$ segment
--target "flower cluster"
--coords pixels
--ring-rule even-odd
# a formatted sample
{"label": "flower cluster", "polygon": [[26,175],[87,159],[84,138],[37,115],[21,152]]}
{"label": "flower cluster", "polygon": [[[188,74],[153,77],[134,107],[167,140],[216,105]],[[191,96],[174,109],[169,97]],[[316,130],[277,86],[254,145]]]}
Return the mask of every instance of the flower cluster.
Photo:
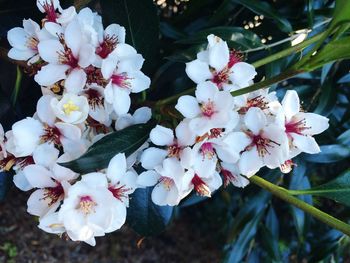
{"label": "flower cluster", "polygon": [[12,168],[15,172],[14,184],[23,191],[34,190],[27,203],[29,213],[39,217],[39,227],[47,232],[59,234],[65,233],[73,240],[84,241],[94,246],[96,237],[119,229],[125,222],[128,197],[136,188],[137,173],[132,169],[133,160],[127,159],[124,154],[119,154],[112,159],[107,169],[86,175],[80,175],[60,164],[77,158],[85,152],[89,146],[111,131],[123,129],[133,124],[146,123],[151,117],[151,110],[146,107],[139,108],[133,114],[129,113],[131,102],[129,93],[138,93],[148,88],[151,80],[141,72],[144,59],[133,47],[125,43],[125,28],[117,24],[111,24],[104,30],[101,17],[88,8],[82,9],[78,14],[74,7],[62,9],[58,0],[37,0],[37,6],[41,12],[46,14],[41,27],[31,19],[23,20],[23,28],[17,27],[8,31],[8,41],[12,47],[8,54],[9,58],[26,61],[34,71],[34,79],[41,87],[43,95],[37,103],[36,113],[32,116],[14,123],[11,130],[5,133],[0,124],[0,170],[8,170]]}
{"label": "flower cluster", "polygon": [[146,186],[155,185],[152,195],[153,202],[159,205],[176,205],[193,190],[202,196],[209,196],[223,184],[226,186],[230,183],[238,187],[245,187],[249,182],[248,178],[252,176],[265,166],[271,169],[280,168],[282,172],[289,172],[293,164],[292,158],[303,152],[314,154],[319,152],[320,148],[312,136],[320,133],[328,128],[328,119],[318,114],[301,112],[299,98],[296,92],[292,90],[287,91],[281,103],[279,102],[275,92],[261,90],[242,95],[234,98],[229,92],[249,86],[256,74],[254,67],[242,61],[240,54],[228,48],[227,43],[218,37],[211,34],[208,38],[208,46],[206,50],[197,54],[197,59],[186,64],[186,71],[188,75],[197,85],[194,96],[185,95],[180,97],[175,107],[184,117],[175,129],[175,133],[169,128],[158,126],[153,129],[150,134],[150,139],[154,146],[146,149],[142,154],[141,159],[142,166],[147,170],[138,176],[138,184]]}

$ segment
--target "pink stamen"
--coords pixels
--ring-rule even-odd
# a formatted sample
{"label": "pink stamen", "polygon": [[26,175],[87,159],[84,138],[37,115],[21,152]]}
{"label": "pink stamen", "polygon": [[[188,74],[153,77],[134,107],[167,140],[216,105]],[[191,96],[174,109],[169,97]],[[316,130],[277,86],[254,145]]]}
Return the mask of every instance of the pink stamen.
{"label": "pink stamen", "polygon": [[55,9],[53,2],[51,0],[49,4],[49,0],[47,0],[42,6],[45,11],[46,15],[47,13],[46,19],[48,22],[52,22],[56,23],[57,21],[58,16]]}
{"label": "pink stamen", "polygon": [[211,197],[211,192],[209,188],[205,182],[196,174],[195,174],[191,181],[194,187],[194,189],[198,194],[202,196]]}
{"label": "pink stamen", "polygon": [[120,187],[115,187],[111,185],[111,186],[108,187],[108,190],[112,193],[115,198],[121,201],[126,198],[128,197],[127,192],[130,191],[130,188],[126,188],[125,185],[119,186]]}
{"label": "pink stamen", "polygon": [[105,35],[103,42],[99,44],[101,45],[96,49],[96,54],[100,56],[101,58],[105,59],[116,47],[118,42],[118,38],[115,36],[111,36],[107,35],[106,37]]}
{"label": "pink stamen", "polygon": [[311,128],[312,127],[308,127],[307,128],[305,119],[300,119],[302,120],[296,121],[291,120],[290,122],[285,124],[285,131],[287,134],[291,133],[295,133],[301,135],[303,135],[303,132],[306,130]]}
{"label": "pink stamen", "polygon": [[264,157],[266,154],[270,154],[269,149],[275,147],[276,145],[279,146],[280,144],[268,138],[263,137],[261,134],[255,135],[250,132],[247,132],[247,134],[252,140],[251,144],[248,146],[247,147],[245,150],[249,150],[253,147],[256,146],[258,153],[260,157]]}
{"label": "pink stamen", "polygon": [[208,142],[206,142],[202,144],[200,148],[200,151],[203,157],[203,159],[205,158],[212,159],[214,157],[215,153],[214,147],[213,147],[212,143]]}
{"label": "pink stamen", "polygon": [[64,190],[61,184],[59,183],[56,185],[58,186],[45,188],[45,190],[44,197],[42,198],[43,200],[48,199],[50,199],[50,201],[48,204],[48,206],[50,206],[57,202],[64,194]]}
{"label": "pink stamen", "polygon": [[130,82],[127,81],[130,79],[126,74],[115,74],[113,75],[112,75],[111,79],[113,84],[123,88],[130,88]]}
{"label": "pink stamen", "polygon": [[237,180],[236,176],[229,171],[224,169],[221,169],[221,174],[223,175],[224,181],[224,187],[227,187],[230,183],[231,182],[236,182]]}
{"label": "pink stamen", "polygon": [[56,145],[61,145],[61,143],[60,139],[62,134],[58,128],[54,126],[55,127],[46,126],[44,130],[44,135],[41,136],[42,141],[47,142],[52,142]]}
{"label": "pink stamen", "polygon": [[209,100],[208,102],[202,104],[200,108],[201,108],[202,113],[204,116],[209,118],[212,117],[213,114],[216,113],[215,108],[214,102]]}
{"label": "pink stamen", "polygon": [[93,89],[90,88],[90,89],[84,91],[84,92],[87,96],[88,100],[90,106],[94,109],[97,107],[103,106],[104,100],[103,96],[97,90]]}
{"label": "pink stamen", "polygon": [[170,157],[174,157],[178,158],[180,157],[180,153],[182,149],[182,147],[181,147],[176,143],[172,144],[174,145],[168,146],[167,151],[168,149],[168,156]]}

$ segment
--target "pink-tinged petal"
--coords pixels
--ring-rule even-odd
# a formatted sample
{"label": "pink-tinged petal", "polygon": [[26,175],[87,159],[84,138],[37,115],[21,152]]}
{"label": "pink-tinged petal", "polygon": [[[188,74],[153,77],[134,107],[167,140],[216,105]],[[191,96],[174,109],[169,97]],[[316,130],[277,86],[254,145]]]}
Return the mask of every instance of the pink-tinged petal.
{"label": "pink-tinged petal", "polygon": [[66,71],[68,70],[69,66],[65,65],[59,65],[49,64],[44,66],[43,66],[40,71],[36,74],[34,78],[37,83],[42,86],[49,86],[55,84],[57,81],[62,80],[66,78]]}
{"label": "pink-tinged petal", "polygon": [[23,172],[26,177],[26,178],[31,185],[36,188],[54,187],[56,184],[52,179],[52,173],[47,169],[42,166],[38,165],[29,165],[24,168]]}
{"label": "pink-tinged petal", "polygon": [[110,160],[107,171],[107,177],[111,180],[112,184],[116,184],[124,176],[126,172],[127,166],[125,155],[120,153],[115,156]]}
{"label": "pink-tinged petal", "polygon": [[67,123],[61,122],[57,122],[55,125],[59,130],[62,136],[72,140],[79,140],[81,137],[81,129],[75,125]]}
{"label": "pink-tinged petal", "polygon": [[296,91],[292,90],[288,90],[285,95],[282,101],[282,107],[283,107],[287,123],[288,122],[289,122],[293,116],[297,114],[300,110],[300,103],[298,95]]}
{"label": "pink-tinged petal", "polygon": [[15,60],[23,60],[25,61],[31,58],[37,53],[29,49],[24,50],[20,50],[15,48],[11,48],[8,53],[8,57]]}
{"label": "pink-tinged petal", "polygon": [[39,118],[41,121],[49,125],[49,126],[53,126],[55,122],[56,118],[56,117],[53,111],[50,106],[50,103],[53,97],[50,95],[43,95],[39,100],[37,104],[36,110]]}
{"label": "pink-tinged petal", "polygon": [[211,38],[211,36],[208,36],[209,46],[209,63],[216,71],[220,71],[224,69],[224,67],[228,65],[229,59],[229,49],[226,42],[215,36]]}
{"label": "pink-tinged petal", "polygon": [[153,170],[150,170],[143,172],[138,176],[137,180],[137,184],[144,187],[154,186],[158,181],[160,177],[160,176],[158,173]]}
{"label": "pink-tinged petal", "polygon": [[263,163],[260,157],[259,156],[256,146],[254,146],[251,150],[243,152],[240,159],[238,163],[240,173],[248,177],[250,177],[257,173],[263,165]]}
{"label": "pink-tinged petal", "polygon": [[153,147],[150,147],[143,152],[140,159],[142,167],[143,167],[146,169],[152,169],[157,166],[161,164],[166,157],[167,156],[167,152],[168,151]]}
{"label": "pink-tinged petal", "polygon": [[125,41],[126,32],[125,28],[117,24],[112,24],[108,26],[107,26],[105,30],[105,36],[116,37],[118,43],[124,43]]}
{"label": "pink-tinged petal", "polygon": [[129,111],[131,103],[130,97],[128,91],[123,89],[124,88],[114,88],[114,96],[113,107],[115,111],[118,115],[126,114]]}
{"label": "pink-tinged petal", "polygon": [[306,129],[301,133],[308,135],[313,135],[322,133],[324,131],[329,128],[329,119],[323,116],[313,113],[305,113],[301,112],[295,116],[297,120],[303,120],[305,121],[305,125]]}
{"label": "pink-tinged petal", "polygon": [[254,107],[249,109],[244,118],[245,125],[246,125],[248,129],[254,133],[256,135],[258,135],[261,129],[263,129],[267,122],[266,117],[262,110],[259,108]]}
{"label": "pink-tinged petal", "polygon": [[68,24],[68,25],[65,30],[64,38],[67,45],[71,50],[73,54],[77,59],[78,56],[82,41],[82,34],[81,27],[78,21],[77,20]]}
{"label": "pink-tinged petal", "polygon": [[12,47],[13,47],[20,50],[24,50],[28,49],[26,46],[27,38],[27,34],[24,29],[19,27],[16,27],[8,31],[7,36],[8,41]]}
{"label": "pink-tinged petal", "polygon": [[221,163],[221,167],[225,170],[229,171],[230,173],[231,178],[227,178],[234,186],[243,188],[249,184],[249,179],[248,181],[245,177],[241,176],[238,168],[237,165],[228,163]]}
{"label": "pink-tinged petal", "polygon": [[306,135],[301,135],[293,133],[289,134],[291,135],[293,139],[293,143],[297,148],[306,153],[313,154],[319,153],[320,151],[320,149],[317,143],[313,137]]}
{"label": "pink-tinged petal", "polygon": [[150,138],[152,142],[156,145],[161,146],[171,145],[174,141],[174,134],[172,130],[168,128],[158,125],[150,131]]}
{"label": "pink-tinged petal", "polygon": [[212,74],[210,71],[208,63],[202,61],[198,59],[196,59],[196,60],[186,63],[186,73],[191,80],[198,84],[212,78]]}
{"label": "pink-tinged petal", "polygon": [[88,44],[84,44],[80,47],[78,57],[79,57],[78,64],[82,67],[84,68],[87,67],[92,64],[95,59],[95,49],[92,45]]}
{"label": "pink-tinged petal", "polygon": [[208,102],[208,100],[214,101],[213,100],[214,98],[217,93],[219,93],[218,89],[216,86],[216,85],[209,81],[208,81],[198,84],[198,85],[195,92],[196,97],[199,102]]}
{"label": "pink-tinged petal", "polygon": [[187,95],[180,97],[175,107],[184,117],[189,118],[193,118],[197,116],[201,113],[201,109],[200,108],[197,99],[192,96]]}
{"label": "pink-tinged petal", "polygon": [[235,64],[234,64],[232,68],[231,69],[231,73],[229,77],[233,84],[239,86],[239,88],[243,88],[249,86],[252,81],[256,75],[257,73],[255,70],[254,66],[244,62],[239,62]]}
{"label": "pink-tinged petal", "polygon": [[134,93],[138,93],[143,91],[146,89],[148,89],[151,83],[150,78],[148,77],[140,71],[134,71],[136,72],[132,72],[127,76],[131,79],[128,80],[131,86],[131,92]]}
{"label": "pink-tinged petal", "polygon": [[38,49],[40,56],[44,61],[55,64],[59,64],[60,63],[59,54],[64,51],[62,44],[57,40],[55,39],[50,39],[48,40],[40,41],[38,45]]}
{"label": "pink-tinged petal", "polygon": [[70,73],[65,81],[64,85],[68,93],[77,94],[82,91],[85,86],[87,80],[87,76],[84,70],[80,69],[74,69],[74,70],[70,72]]}

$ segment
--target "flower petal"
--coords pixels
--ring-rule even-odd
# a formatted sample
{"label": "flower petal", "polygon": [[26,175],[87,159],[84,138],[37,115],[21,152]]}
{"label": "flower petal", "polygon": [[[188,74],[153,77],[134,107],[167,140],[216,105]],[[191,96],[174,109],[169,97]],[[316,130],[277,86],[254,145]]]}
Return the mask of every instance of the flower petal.
{"label": "flower petal", "polygon": [[44,66],[43,66],[40,71],[36,74],[34,78],[37,83],[42,86],[49,86],[55,84],[57,81],[62,80],[66,78],[66,71],[68,70],[69,66],[65,65],[61,65],[49,64]]}
{"label": "flower petal", "polygon": [[315,154],[320,152],[321,151],[317,143],[313,137],[309,136],[301,135],[293,133],[291,133],[291,135],[293,139],[293,144],[298,148],[304,152],[311,154]]}
{"label": "flower petal", "polygon": [[184,117],[189,118],[193,118],[197,116],[201,113],[201,111],[197,101],[193,96],[186,95],[181,97],[180,97],[175,107]]}
{"label": "flower petal", "polygon": [[259,108],[254,107],[249,109],[244,118],[245,125],[246,125],[248,129],[252,131],[255,135],[259,134],[260,130],[265,126],[267,122],[266,117],[262,110]]}
{"label": "flower petal", "polygon": [[156,145],[161,146],[171,145],[174,141],[174,135],[172,130],[168,128],[158,125],[150,131],[150,138],[152,142]]}
{"label": "flower petal", "polygon": [[82,91],[85,85],[87,80],[87,76],[84,70],[82,69],[76,69],[72,70],[65,81],[64,85],[68,93],[77,94]]}
{"label": "flower petal", "polygon": [[206,63],[198,59],[197,59],[190,62],[186,63],[186,70],[185,68],[186,73],[191,80],[198,84],[212,78],[212,73],[210,72],[209,65]]}
{"label": "flower petal", "polygon": [[107,176],[112,182],[112,184],[115,184],[125,175],[127,167],[125,155],[121,153],[114,156],[109,163],[107,170]]}
{"label": "flower petal", "polygon": [[152,147],[150,147],[143,152],[140,159],[142,167],[143,167],[146,169],[152,169],[158,165],[160,165],[163,161],[167,155],[167,151],[158,148]]}
{"label": "flower petal", "polygon": [[286,121],[289,122],[293,116],[297,114],[300,110],[300,103],[298,95],[296,91],[292,90],[288,90],[285,95],[282,101],[282,106],[286,117]]}
{"label": "flower petal", "polygon": [[137,180],[137,184],[142,186],[145,187],[154,186],[158,181],[160,177],[160,175],[156,172],[153,170],[149,170],[144,172],[143,172],[138,176]]}

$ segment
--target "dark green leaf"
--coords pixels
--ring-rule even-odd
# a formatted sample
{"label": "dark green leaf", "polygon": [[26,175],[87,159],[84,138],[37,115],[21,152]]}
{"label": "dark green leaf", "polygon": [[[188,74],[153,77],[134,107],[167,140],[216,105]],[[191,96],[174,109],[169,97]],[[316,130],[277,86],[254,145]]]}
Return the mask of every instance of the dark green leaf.
{"label": "dark green leaf", "polygon": [[173,207],[169,206],[159,206],[155,205],[151,199],[152,187],[149,187],[144,189],[138,188],[131,196],[127,216],[127,224],[132,228],[139,234],[143,236],[150,236],[158,234],[163,231],[170,221],[172,216]]}
{"label": "dark green leaf", "polygon": [[207,36],[211,34],[218,36],[227,42],[229,47],[244,51],[248,49],[259,47],[263,45],[259,37],[254,33],[248,30],[244,29],[240,27],[214,27],[216,28],[211,28],[197,33],[187,38],[177,41],[177,43],[186,44],[200,44],[207,43]]}
{"label": "dark green leaf", "polygon": [[142,54],[145,59],[145,66],[144,66],[146,73],[151,72],[155,65],[155,60],[157,59],[159,50],[159,21],[156,8],[152,0],[105,0],[100,1],[102,9],[102,15],[105,26],[112,23],[117,23],[125,27],[127,33],[126,42],[132,45],[138,52]]}
{"label": "dark green leaf", "polygon": [[337,142],[339,142],[341,144],[346,145],[350,147],[350,129],[344,132],[340,135],[337,138]]}
{"label": "dark green leaf", "polygon": [[281,14],[268,3],[260,0],[233,0],[234,2],[242,5],[249,9],[258,14],[263,15],[274,20],[277,24],[278,27],[283,31],[288,33],[292,31],[292,27],[289,21]]}
{"label": "dark green leaf", "polygon": [[138,148],[142,146],[144,142],[148,139],[149,133],[154,126],[153,122],[150,122],[146,124],[139,124],[128,127],[120,131],[114,132],[104,137],[98,141],[89,148],[86,153],[79,158],[70,162],[65,163],[61,165],[71,169],[76,172],[81,173],[85,173],[92,172],[97,170],[102,169],[107,167],[109,162],[115,155],[119,153],[123,153],[127,156],[135,152]]}
{"label": "dark green leaf", "polygon": [[160,25],[160,30],[163,36],[173,39],[180,39],[185,37],[186,35],[182,32],[168,23],[164,22],[161,22]]}
{"label": "dark green leaf", "polygon": [[0,201],[3,201],[5,198],[10,186],[10,184],[12,180],[12,175],[11,177],[10,173],[2,172],[0,172]]}
{"label": "dark green leaf", "polygon": [[321,151],[319,154],[311,155],[305,154],[304,156],[306,161],[316,163],[331,163],[340,161],[350,157],[350,147],[349,147],[342,145],[335,144],[331,145],[324,145],[320,146]]}
{"label": "dark green leaf", "polygon": [[335,201],[339,202],[348,206],[350,206],[350,170],[347,170],[342,174],[338,177],[331,181],[319,186],[313,187],[314,188],[298,191],[302,194],[315,195],[324,197],[335,200]]}
{"label": "dark green leaf", "polygon": [[334,8],[333,18],[330,26],[331,28],[336,26],[340,23],[345,22],[350,22],[350,1],[346,0],[336,0],[335,9]]}

